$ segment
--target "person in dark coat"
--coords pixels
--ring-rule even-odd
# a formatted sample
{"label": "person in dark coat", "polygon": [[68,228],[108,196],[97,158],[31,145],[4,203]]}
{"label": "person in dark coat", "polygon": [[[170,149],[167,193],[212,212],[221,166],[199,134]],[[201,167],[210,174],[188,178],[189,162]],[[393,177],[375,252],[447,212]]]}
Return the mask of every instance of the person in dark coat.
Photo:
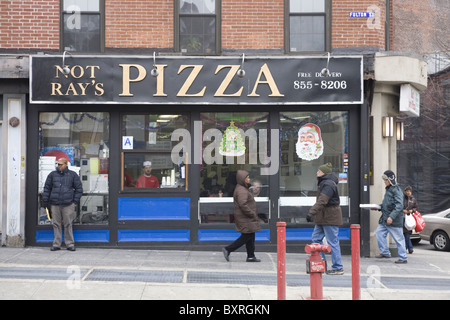
{"label": "person in dark coat", "polygon": [[255,233],[261,229],[260,223],[257,214],[257,207],[253,196],[249,189],[250,185],[250,178],[248,172],[243,170],[238,170],[236,176],[237,184],[233,194],[234,202],[234,208],[235,228],[237,232],[241,233],[241,236],[228,246],[222,249],[225,258],[228,262],[230,253],[238,249],[245,244],[247,253],[247,262],[260,262],[260,259],[255,258]]}
{"label": "person in dark coat", "polygon": [[74,219],[75,207],[80,201],[83,192],[81,180],[77,173],[68,169],[68,159],[61,158],[57,160],[58,169],[50,173],[45,181],[43,195],[43,206],[51,211],[52,217],[52,221],[54,233],[54,239],[51,251],[60,250],[62,241],[62,223],[64,223],[64,239],[67,249],[71,251],[75,251],[72,223]]}
{"label": "person in dark coat", "polygon": [[[344,274],[341,256],[340,244],[338,236],[339,230],[339,226],[342,225],[342,211],[340,205],[340,199],[337,187],[338,179],[332,172],[332,163],[327,163],[319,167],[317,172],[318,186],[318,193],[316,202],[309,211],[307,217],[308,222],[314,221],[315,225],[312,237],[312,242],[322,244],[323,238],[326,237],[328,243],[331,247],[332,269],[326,274],[336,275],[340,275]],[[322,256],[325,260],[325,256],[322,252]]]}
{"label": "person in dark coat", "polygon": [[[404,190],[404,207],[403,211],[404,215],[404,219],[405,221],[405,216],[408,215],[412,214],[419,209],[418,208],[418,207],[416,199],[412,196],[412,188],[411,186],[407,186]],[[414,252],[414,250],[410,237],[412,233],[412,230],[410,230],[406,229],[403,224],[403,233],[405,238],[405,242],[406,248],[410,254]]]}

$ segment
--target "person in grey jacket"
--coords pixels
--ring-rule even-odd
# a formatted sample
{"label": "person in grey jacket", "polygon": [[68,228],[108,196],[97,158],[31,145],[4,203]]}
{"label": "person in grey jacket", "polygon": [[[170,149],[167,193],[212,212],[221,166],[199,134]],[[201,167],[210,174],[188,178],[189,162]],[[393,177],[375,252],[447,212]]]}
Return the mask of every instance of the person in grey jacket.
{"label": "person in grey jacket", "polygon": [[52,215],[52,221],[54,233],[54,239],[51,251],[60,250],[62,241],[62,223],[64,223],[64,239],[67,250],[71,251],[75,251],[72,223],[74,219],[75,206],[79,203],[83,192],[81,180],[77,173],[68,169],[68,160],[64,158],[59,158],[57,162],[58,169],[50,173],[45,181],[42,201],[45,208],[49,209]]}
{"label": "person in grey jacket", "polygon": [[386,189],[383,201],[381,205],[381,209],[382,214],[379,220],[379,224],[376,231],[376,236],[380,252],[377,258],[390,258],[391,256],[387,242],[387,234],[389,233],[394,240],[397,246],[399,259],[394,262],[397,263],[407,263],[407,259],[405,243],[405,239],[403,233],[403,193],[400,187],[398,186],[394,172],[390,170],[384,172],[382,177],[385,183]]}
{"label": "person in grey jacket", "polygon": [[247,262],[260,262],[260,259],[255,258],[255,233],[262,229],[258,218],[256,202],[252,193],[249,189],[250,185],[250,178],[248,172],[243,170],[238,170],[236,176],[237,184],[233,194],[234,202],[234,208],[235,228],[237,232],[241,233],[241,236],[228,246],[222,249],[225,258],[228,262],[230,253],[238,249],[245,244],[247,253]]}

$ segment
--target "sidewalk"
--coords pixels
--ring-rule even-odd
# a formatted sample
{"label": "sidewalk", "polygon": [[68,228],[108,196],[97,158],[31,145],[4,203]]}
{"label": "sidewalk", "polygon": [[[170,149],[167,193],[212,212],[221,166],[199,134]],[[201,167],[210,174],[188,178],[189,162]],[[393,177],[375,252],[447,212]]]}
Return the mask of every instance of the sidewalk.
{"label": "sidewalk", "polygon": [[[11,248],[1,247],[0,252],[0,299],[73,299],[194,300],[277,300],[277,253],[257,253],[257,257],[263,261],[259,263],[245,263],[245,252],[234,252],[230,257],[230,263],[225,261],[222,252],[199,251],[142,250],[77,248],[75,252],[64,250],[52,252],[47,248]],[[417,251],[409,257],[409,264],[394,264],[395,258],[387,259],[361,258],[360,277],[362,300],[435,299],[439,300],[450,299],[450,253],[442,252]],[[309,276],[306,272],[306,254],[288,253],[286,257],[286,296],[288,300],[302,300],[310,297]],[[323,293],[325,298],[332,300],[352,300],[351,256],[343,256],[345,274],[340,276],[323,275]]]}

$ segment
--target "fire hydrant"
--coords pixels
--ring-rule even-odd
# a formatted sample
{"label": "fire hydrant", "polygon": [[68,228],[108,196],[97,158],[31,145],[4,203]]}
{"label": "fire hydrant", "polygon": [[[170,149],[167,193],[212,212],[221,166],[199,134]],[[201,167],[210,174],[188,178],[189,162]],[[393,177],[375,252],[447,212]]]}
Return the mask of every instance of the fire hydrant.
{"label": "fire hydrant", "polygon": [[322,245],[317,243],[313,243],[305,246],[305,252],[311,255],[306,261],[306,269],[310,276],[310,289],[311,297],[308,299],[315,300],[323,300],[323,294],[322,273],[326,272],[326,262],[322,258],[320,254],[322,252],[327,253],[331,252],[331,245]]}

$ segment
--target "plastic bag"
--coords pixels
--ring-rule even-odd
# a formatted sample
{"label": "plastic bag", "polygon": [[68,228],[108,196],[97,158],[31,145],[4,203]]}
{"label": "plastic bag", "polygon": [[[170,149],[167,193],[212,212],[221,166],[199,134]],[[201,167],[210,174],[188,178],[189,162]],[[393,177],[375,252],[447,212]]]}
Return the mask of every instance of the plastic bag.
{"label": "plastic bag", "polygon": [[414,220],[415,218],[416,224],[415,231],[418,232],[424,231],[423,230],[425,226],[425,222],[423,218],[420,213],[421,212],[415,211],[413,214]]}
{"label": "plastic bag", "polygon": [[413,230],[416,226],[416,221],[412,214],[409,214],[405,215],[404,227],[408,230]]}

